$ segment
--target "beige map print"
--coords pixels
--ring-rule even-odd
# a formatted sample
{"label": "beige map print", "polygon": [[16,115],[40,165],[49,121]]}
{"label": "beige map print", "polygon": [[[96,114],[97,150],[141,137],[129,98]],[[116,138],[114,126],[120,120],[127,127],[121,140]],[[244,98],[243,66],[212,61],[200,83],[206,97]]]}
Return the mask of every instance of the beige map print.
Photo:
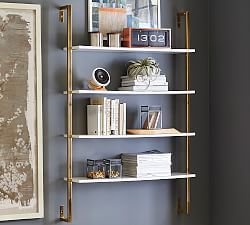
{"label": "beige map print", "polygon": [[31,26],[33,16],[31,12],[20,12],[13,9],[12,12],[0,8],[0,214],[36,212],[37,204],[37,180],[36,176],[37,168],[34,168],[37,156],[36,131],[36,124],[35,111],[36,105],[35,78],[34,69],[34,42],[33,32]]}

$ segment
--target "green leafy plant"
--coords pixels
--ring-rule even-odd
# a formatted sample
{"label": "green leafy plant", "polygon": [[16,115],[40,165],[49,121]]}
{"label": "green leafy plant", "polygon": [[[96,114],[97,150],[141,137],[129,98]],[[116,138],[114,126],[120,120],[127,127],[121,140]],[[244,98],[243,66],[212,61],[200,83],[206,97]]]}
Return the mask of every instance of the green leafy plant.
{"label": "green leafy plant", "polygon": [[154,78],[160,75],[160,72],[161,70],[158,63],[157,64],[156,60],[150,57],[147,57],[147,58],[139,60],[133,61],[135,60],[130,60],[128,63],[127,74],[128,76],[133,78],[144,77],[144,79],[149,80],[151,80],[153,76]]}

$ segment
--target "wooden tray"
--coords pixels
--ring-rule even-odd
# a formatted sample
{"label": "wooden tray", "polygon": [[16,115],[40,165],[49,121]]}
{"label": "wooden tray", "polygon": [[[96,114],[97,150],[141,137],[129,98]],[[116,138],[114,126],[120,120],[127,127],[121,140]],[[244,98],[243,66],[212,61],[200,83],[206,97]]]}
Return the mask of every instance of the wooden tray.
{"label": "wooden tray", "polygon": [[129,134],[138,135],[146,135],[163,134],[178,134],[182,132],[180,132],[174,128],[169,128],[167,129],[157,129],[153,130],[141,129],[127,129],[127,133]]}

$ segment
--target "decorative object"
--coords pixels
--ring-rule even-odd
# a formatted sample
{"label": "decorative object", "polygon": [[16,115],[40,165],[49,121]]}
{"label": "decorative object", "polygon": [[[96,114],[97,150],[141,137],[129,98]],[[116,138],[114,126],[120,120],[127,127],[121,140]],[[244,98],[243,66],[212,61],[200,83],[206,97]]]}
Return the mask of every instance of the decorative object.
{"label": "decorative object", "polygon": [[121,34],[119,33],[109,33],[108,36],[108,46],[111,47],[121,47]]}
{"label": "decorative object", "polygon": [[120,178],[122,175],[122,168],[121,159],[106,159],[104,160],[105,164],[106,167],[105,168],[106,178]]}
{"label": "decorative object", "polygon": [[105,164],[103,160],[95,160],[87,159],[87,177],[93,179],[98,179],[105,178]]}
{"label": "decorative object", "polygon": [[103,37],[102,33],[98,32],[92,32],[90,33],[91,41],[91,46],[103,47]]}
{"label": "decorative object", "polygon": [[161,106],[141,106],[140,109],[140,128],[143,129],[147,129],[151,130],[152,129],[161,129],[162,127],[162,113]]}
{"label": "decorative object", "polygon": [[127,74],[129,77],[133,77],[137,78],[139,76],[143,77],[148,80],[152,77],[154,77],[154,78],[160,75],[160,72],[161,70],[158,63],[157,64],[156,60],[150,57],[147,57],[147,58],[140,60],[135,60],[137,61],[131,60],[128,63]]}
{"label": "decorative object", "polygon": [[140,28],[141,29],[135,28],[124,28],[123,33],[123,39],[122,46],[131,48],[132,47],[160,47],[171,48],[171,29],[152,29],[144,28],[146,29]]}
{"label": "decorative object", "polygon": [[92,78],[93,79],[89,80],[88,85],[89,88],[95,90],[105,90],[106,92],[106,85],[107,87],[110,83],[110,76],[108,72],[103,68],[95,68],[92,73]]}
{"label": "decorative object", "polygon": [[104,34],[116,32],[122,32],[123,28],[129,27],[138,28],[161,28],[160,11],[160,0],[115,0],[117,1],[109,0],[88,0],[88,4],[89,32],[94,32],[98,31]]}
{"label": "decorative object", "polygon": [[127,76],[122,76],[121,87],[118,88],[118,90],[123,91],[164,91],[168,91],[168,83],[165,75],[160,75],[161,70],[158,63],[157,63],[155,59],[154,59],[150,57],[144,59],[135,61],[133,60],[128,61]]}
{"label": "decorative object", "polygon": [[154,135],[167,134],[171,134],[176,135],[181,134],[181,132],[174,128],[168,128],[166,129],[156,129],[152,130],[144,129],[127,129],[127,133],[129,134],[138,135]]}
{"label": "decorative object", "polygon": [[21,219],[42,218],[44,214],[43,203],[43,154],[42,121],[42,94],[41,59],[41,24],[40,5],[28,4],[4,3],[0,3],[0,104],[0,206],[0,220],[14,220]]}

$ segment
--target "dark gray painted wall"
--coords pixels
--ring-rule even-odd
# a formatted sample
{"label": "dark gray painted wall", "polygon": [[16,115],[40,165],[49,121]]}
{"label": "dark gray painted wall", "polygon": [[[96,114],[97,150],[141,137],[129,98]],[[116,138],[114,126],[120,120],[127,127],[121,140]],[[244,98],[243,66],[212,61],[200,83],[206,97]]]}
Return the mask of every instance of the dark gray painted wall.
{"label": "dark gray painted wall", "polygon": [[[192,56],[191,67],[191,85],[198,93],[191,98],[191,129],[197,132],[197,137],[191,140],[191,170],[197,173],[197,178],[191,181],[191,205],[192,211],[190,216],[177,216],[176,209],[177,188],[185,181],[164,181],[133,183],[80,185],[74,185],[73,208],[73,224],[118,224],[123,225],[127,224],[144,225],[172,225],[177,224],[210,225],[210,202],[208,194],[210,190],[209,167],[209,96],[208,55],[208,1],[198,2],[194,0],[186,1],[162,1],[162,14],[162,27],[175,27],[175,13],[179,10],[191,10],[191,46],[197,50],[196,54]],[[66,185],[62,180],[66,173],[66,150],[65,141],[60,135],[65,132],[65,114],[66,98],[61,94],[65,87],[65,54],[61,49],[66,43],[65,25],[58,23],[58,6],[68,3],[72,3],[74,12],[74,44],[85,44],[88,40],[87,32],[86,1],[82,0],[66,1],[58,1],[34,0],[33,3],[41,3],[43,7],[43,104],[44,126],[44,172],[45,194],[45,218],[40,220],[5,222],[0,224],[34,225],[58,223],[59,209],[59,204],[65,204]],[[83,171],[82,163],[86,158],[115,156],[122,152],[134,152],[156,148],[167,152],[172,151],[177,164],[184,158],[185,149],[178,147],[183,145],[184,139],[149,139],[145,140],[117,140],[107,141],[91,140],[86,141],[78,140],[74,141],[74,175],[80,176]],[[79,87],[80,81],[88,76],[92,69],[98,66],[102,66],[110,70],[112,77],[112,87],[118,86],[120,74],[125,71],[124,65],[128,59],[146,57],[148,54],[100,54],[94,53],[82,54],[76,53],[74,57],[74,82],[75,88]],[[170,83],[170,87],[174,88],[185,76],[180,68],[184,68],[184,56],[169,56],[152,54],[160,63],[163,70],[167,73]],[[166,119],[164,121],[165,126],[180,125],[185,119],[183,109],[179,103],[184,103],[185,97],[172,98],[168,97],[158,97],[157,104],[163,104]],[[74,132],[84,132],[85,126],[85,116],[84,109],[86,102],[82,97],[75,97],[74,102]],[[127,100],[130,114],[136,111],[134,105],[145,104],[155,104],[156,98],[152,97],[131,97]],[[132,127],[135,123],[130,119],[129,123]],[[184,43],[182,39],[178,38],[178,42]],[[183,47],[182,43],[177,47]],[[184,34],[179,33],[177,37]]]}
{"label": "dark gray painted wall", "polygon": [[249,99],[250,91],[249,87],[250,81],[250,66],[249,62],[250,38],[250,21],[248,17],[249,14],[250,2],[246,0],[234,1],[227,1],[223,0],[219,1],[213,0],[211,3],[211,21],[210,25],[211,35],[211,53],[210,57],[211,61],[211,70],[210,74],[211,78],[211,123],[211,138],[212,142],[211,149],[212,155],[211,159],[212,189],[212,225],[234,225],[238,224],[243,225],[249,225],[249,207],[250,197],[249,193],[250,187],[249,173],[250,169],[249,156],[250,158],[249,148],[250,142],[249,135],[250,119],[249,121],[250,108]]}

